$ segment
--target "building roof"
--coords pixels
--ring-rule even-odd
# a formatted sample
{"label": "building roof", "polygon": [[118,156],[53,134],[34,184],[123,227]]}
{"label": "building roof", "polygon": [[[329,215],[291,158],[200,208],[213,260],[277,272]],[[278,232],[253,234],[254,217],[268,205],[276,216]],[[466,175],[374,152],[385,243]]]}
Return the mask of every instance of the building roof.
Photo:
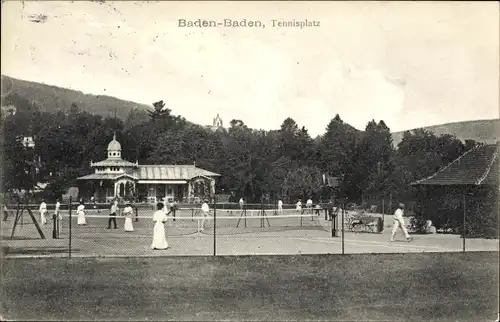
{"label": "building roof", "polygon": [[113,139],[108,145],[107,151],[121,151],[121,145],[116,139],[116,132],[113,137]]}
{"label": "building roof", "polygon": [[198,168],[193,165],[140,165],[137,174],[139,180],[189,180],[195,177],[201,176],[210,177],[219,176],[221,175],[213,172]]}
{"label": "building roof", "polygon": [[452,162],[438,171],[430,177],[415,181],[412,185],[499,185],[500,164],[499,161],[500,146],[498,143],[488,145],[478,146],[468,151]]}
{"label": "building roof", "polygon": [[108,174],[110,173],[95,173],[93,174],[92,174],[77,178],[77,180],[114,180],[120,177],[124,176],[128,176],[134,179],[138,179],[137,178],[134,174],[128,173]]}
{"label": "building roof", "polygon": [[[216,177],[221,175],[219,174],[199,168],[197,168],[193,165],[141,165],[131,164],[139,169],[128,170],[124,173],[111,174],[107,173],[97,173],[91,174],[78,178],[78,180],[114,180],[124,175],[127,175],[137,180],[154,181],[159,181],[190,180],[196,177]],[[97,162],[101,165],[106,161]],[[94,166],[98,163],[94,164]]]}
{"label": "building roof", "polygon": [[108,159],[101,161],[95,163],[91,162],[91,167],[106,167],[113,166],[132,167],[138,167],[138,164],[127,161],[120,158],[108,158]]}

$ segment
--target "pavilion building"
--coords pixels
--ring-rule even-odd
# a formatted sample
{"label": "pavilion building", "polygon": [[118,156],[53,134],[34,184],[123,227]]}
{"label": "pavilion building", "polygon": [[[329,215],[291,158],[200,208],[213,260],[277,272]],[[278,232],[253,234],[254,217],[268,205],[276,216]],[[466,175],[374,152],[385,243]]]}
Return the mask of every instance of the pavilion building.
{"label": "pavilion building", "polygon": [[122,159],[121,152],[121,146],[114,136],[107,149],[107,159],[99,162],[91,162],[90,166],[94,169],[94,173],[77,178],[80,199],[88,200],[93,197],[100,202],[108,202],[115,198],[129,199],[134,198],[141,202],[156,203],[165,199],[189,203],[198,202],[204,198],[214,197],[216,180],[221,175],[197,167],[193,165],[142,165]]}

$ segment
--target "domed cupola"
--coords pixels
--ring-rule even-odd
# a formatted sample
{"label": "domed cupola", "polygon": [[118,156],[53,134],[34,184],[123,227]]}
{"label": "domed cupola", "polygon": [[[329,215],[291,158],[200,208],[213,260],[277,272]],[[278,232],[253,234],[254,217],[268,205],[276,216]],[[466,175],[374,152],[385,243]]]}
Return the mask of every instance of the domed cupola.
{"label": "domed cupola", "polygon": [[116,132],[113,137],[113,139],[108,145],[108,149],[107,147],[108,153],[108,158],[111,159],[121,159],[121,145],[116,139]]}

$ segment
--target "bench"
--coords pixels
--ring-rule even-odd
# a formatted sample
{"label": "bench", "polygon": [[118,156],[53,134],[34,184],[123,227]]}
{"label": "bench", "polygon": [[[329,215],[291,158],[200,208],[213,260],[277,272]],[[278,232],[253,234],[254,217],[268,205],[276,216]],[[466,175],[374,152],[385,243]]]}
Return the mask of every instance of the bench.
{"label": "bench", "polygon": [[345,225],[345,229],[349,231],[356,232],[369,232],[378,233],[383,230],[382,218],[378,216],[371,216],[363,214],[353,214],[355,215],[350,215],[346,217]]}

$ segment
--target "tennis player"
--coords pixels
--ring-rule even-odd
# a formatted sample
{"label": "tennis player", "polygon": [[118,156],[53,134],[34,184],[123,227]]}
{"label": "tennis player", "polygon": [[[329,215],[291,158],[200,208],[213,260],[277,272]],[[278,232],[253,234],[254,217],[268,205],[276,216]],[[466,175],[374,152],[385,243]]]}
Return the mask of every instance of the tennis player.
{"label": "tennis player", "polygon": [[279,199],[278,202],[278,213],[281,214],[283,213],[283,203],[281,199]]}
{"label": "tennis player", "polygon": [[4,214],[3,221],[7,221],[7,219],[9,215],[9,211],[6,205],[3,205],[3,210]]}
{"label": "tennis player", "polygon": [[312,215],[312,212],[313,202],[311,198],[309,198],[306,203],[306,208],[308,209],[308,213],[309,211]]}
{"label": "tennis player", "polygon": [[204,230],[204,225],[206,217],[210,216],[209,215],[210,209],[208,204],[208,200],[206,199],[205,198],[203,205],[202,203],[201,209],[203,217],[201,224],[201,225],[198,230],[199,232]]}
{"label": "tennis player", "polygon": [[302,205],[301,200],[300,198],[296,204],[296,209],[297,211],[301,211],[302,209]]}
{"label": "tennis player", "polygon": [[45,225],[47,221],[46,219],[47,205],[43,199],[42,199],[41,203],[39,207],[39,211],[41,220],[41,224],[44,225]]}
{"label": "tennis player", "polygon": [[126,202],[126,205],[123,211],[124,217],[125,215],[124,230],[127,232],[133,232],[134,230],[133,224],[132,221],[133,210],[130,202]]}
{"label": "tennis player", "polygon": [[57,199],[54,211],[54,218],[56,221],[56,226],[57,231],[60,231],[60,220],[62,219],[62,215],[60,213],[60,204],[59,199]]}
{"label": "tennis player", "polygon": [[244,203],[244,201],[242,197],[241,197],[239,201],[240,210],[241,209],[243,209]]}
{"label": "tennis player", "polygon": [[399,227],[401,227],[407,241],[408,241],[412,240],[406,228],[405,223],[403,216],[404,212],[404,205],[403,203],[399,203],[398,210],[397,208],[393,216],[394,222],[391,236],[390,241],[394,243],[394,238],[397,232]]}
{"label": "tennis player", "polygon": [[62,219],[62,215],[60,213],[60,207],[61,205],[59,199],[57,199],[56,202],[54,213],[55,215],[59,217],[59,219]]}
{"label": "tennis player", "polygon": [[117,229],[116,214],[117,216],[118,208],[118,201],[115,199],[110,209],[110,216],[108,221],[108,225],[107,229],[111,229],[111,225],[113,222],[114,226],[114,229]]}
{"label": "tennis player", "polygon": [[152,250],[162,250],[168,248],[168,244],[166,240],[165,227],[164,225],[167,221],[167,217],[165,211],[163,210],[164,204],[160,201],[157,205],[157,210],[153,216],[154,227],[153,234],[153,240],[151,246]]}
{"label": "tennis player", "polygon": [[80,204],[77,208],[77,225],[85,225],[87,224],[85,214],[85,208],[83,200],[82,201],[81,199]]}

